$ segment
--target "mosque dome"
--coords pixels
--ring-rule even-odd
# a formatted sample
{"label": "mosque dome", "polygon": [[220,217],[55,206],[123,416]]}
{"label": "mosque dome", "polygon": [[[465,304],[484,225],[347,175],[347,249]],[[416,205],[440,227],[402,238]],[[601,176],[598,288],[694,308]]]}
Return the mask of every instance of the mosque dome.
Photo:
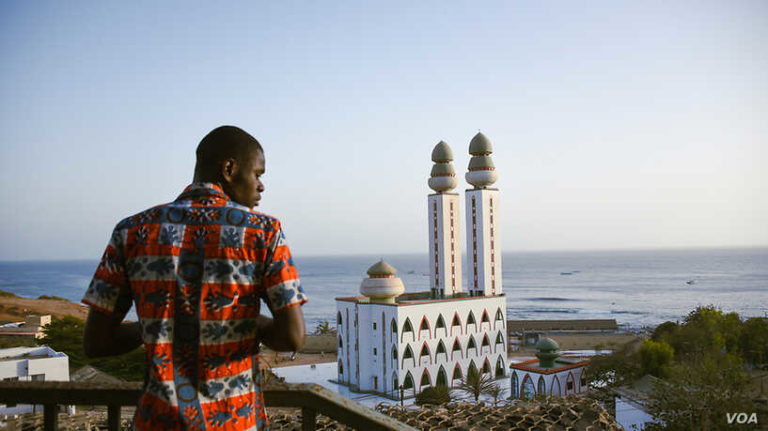
{"label": "mosque dome", "polygon": [[465,175],[466,181],[477,188],[484,188],[493,184],[497,181],[498,175],[490,155],[492,152],[492,147],[489,139],[479,131],[471,140],[469,148],[469,152],[472,156],[468,166],[468,171]]}
{"label": "mosque dome", "polygon": [[430,177],[428,180],[428,186],[436,192],[441,193],[449,191],[455,188],[458,183],[452,163],[453,157],[452,151],[448,144],[441,140],[434,148],[432,152],[432,161],[436,163],[432,166]]}
{"label": "mosque dome", "polygon": [[445,141],[440,141],[434,148],[432,152],[431,158],[433,162],[438,163],[444,163],[453,161],[453,153],[449,145]]}
{"label": "mosque dome", "polygon": [[539,340],[536,345],[537,352],[536,356],[539,360],[539,367],[547,369],[548,368],[554,368],[556,358],[559,357],[559,346],[557,342],[550,338],[544,337]]}
{"label": "mosque dome", "polygon": [[404,286],[401,279],[395,276],[397,270],[382,259],[369,268],[367,273],[370,277],[363,279],[360,288],[360,293],[369,298],[373,302],[394,303],[396,297],[404,293]]}
{"label": "mosque dome", "polygon": [[490,140],[482,133],[478,132],[472,139],[470,143],[469,149],[469,153],[474,156],[491,154],[493,150]]}

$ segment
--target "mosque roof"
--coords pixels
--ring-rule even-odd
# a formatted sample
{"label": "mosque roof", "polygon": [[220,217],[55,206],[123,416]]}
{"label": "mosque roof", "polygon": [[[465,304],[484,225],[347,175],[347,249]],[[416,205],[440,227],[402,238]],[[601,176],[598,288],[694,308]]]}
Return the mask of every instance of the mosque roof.
{"label": "mosque roof", "polygon": [[453,160],[453,154],[451,149],[449,145],[445,142],[441,140],[434,148],[432,152],[431,158],[433,162],[438,163],[442,163],[449,162]]}
{"label": "mosque roof", "polygon": [[479,132],[472,138],[469,148],[469,153],[472,155],[486,155],[492,153],[492,146],[490,141],[483,133]]}
{"label": "mosque roof", "polygon": [[383,258],[380,261],[373,265],[366,271],[369,276],[384,275],[396,275],[396,269],[392,266],[384,261]]}

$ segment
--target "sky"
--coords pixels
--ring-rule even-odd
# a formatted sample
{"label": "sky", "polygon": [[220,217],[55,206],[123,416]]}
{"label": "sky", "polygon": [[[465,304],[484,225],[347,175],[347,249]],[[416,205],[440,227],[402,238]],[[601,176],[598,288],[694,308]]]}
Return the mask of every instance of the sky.
{"label": "sky", "polygon": [[480,130],[492,141],[501,202],[499,227],[503,251],[588,250],[767,246],[768,238],[768,1],[621,1],[225,2],[69,2],[8,0],[0,6],[0,260],[49,259],[99,259],[114,225],[122,218],[160,203],[172,201],[191,180],[195,147],[207,132],[222,124],[238,125],[256,137],[266,150],[265,192],[259,210],[280,218],[295,256],[427,252],[427,199],[431,149],[442,139],[452,147],[462,196],[470,139]]}

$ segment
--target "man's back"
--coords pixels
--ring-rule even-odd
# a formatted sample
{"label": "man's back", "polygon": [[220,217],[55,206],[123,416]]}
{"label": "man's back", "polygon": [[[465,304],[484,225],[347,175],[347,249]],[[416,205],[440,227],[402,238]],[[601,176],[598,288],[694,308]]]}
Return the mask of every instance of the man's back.
{"label": "man's back", "polygon": [[270,334],[260,334],[260,300],[264,300],[274,316],[306,301],[278,220],[232,201],[217,184],[195,183],[185,189],[175,202],[155,207],[123,220],[117,225],[83,301],[101,315],[107,315],[119,323],[134,302],[140,323],[142,340],[146,350],[147,369],[144,392],[139,402],[135,422],[137,429],[262,429],[266,424],[257,353],[260,340]]}

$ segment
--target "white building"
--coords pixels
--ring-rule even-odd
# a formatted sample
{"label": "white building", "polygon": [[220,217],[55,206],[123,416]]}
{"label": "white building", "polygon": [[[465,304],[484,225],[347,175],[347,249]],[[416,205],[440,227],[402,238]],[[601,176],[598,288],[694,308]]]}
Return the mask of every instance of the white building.
{"label": "white building", "polygon": [[360,290],[363,296],[337,298],[338,382],[349,386],[357,391],[378,393],[394,398],[400,397],[399,388],[403,387],[405,396],[413,396],[429,386],[441,385],[454,386],[472,369],[500,378],[505,376],[507,367],[506,298],[502,290],[500,242],[498,238],[498,190],[488,188],[497,178],[490,156],[492,150],[490,141],[479,132],[470,143],[471,159],[466,179],[474,188],[466,191],[467,225],[473,235],[466,240],[470,251],[469,292],[463,292],[462,283],[459,195],[450,191],[458,184],[452,164],[453,155],[449,146],[441,140],[432,152],[433,167],[428,184],[436,193],[428,195],[430,272],[430,292],[404,293],[404,287],[394,268],[382,260],[370,268]]}
{"label": "white building", "polygon": [[[39,347],[20,347],[0,349],[0,380],[7,381],[69,381],[69,372],[68,355],[58,352],[46,346]],[[0,403],[0,414],[16,414],[42,411],[42,405],[22,405],[8,406]]]}
{"label": "white building", "polygon": [[563,396],[578,394],[587,389],[587,383],[582,375],[589,361],[578,358],[572,358],[558,355],[559,345],[550,338],[541,338],[536,346],[538,358],[510,365],[511,372],[510,381],[511,397],[529,399],[537,395],[550,396]]}

